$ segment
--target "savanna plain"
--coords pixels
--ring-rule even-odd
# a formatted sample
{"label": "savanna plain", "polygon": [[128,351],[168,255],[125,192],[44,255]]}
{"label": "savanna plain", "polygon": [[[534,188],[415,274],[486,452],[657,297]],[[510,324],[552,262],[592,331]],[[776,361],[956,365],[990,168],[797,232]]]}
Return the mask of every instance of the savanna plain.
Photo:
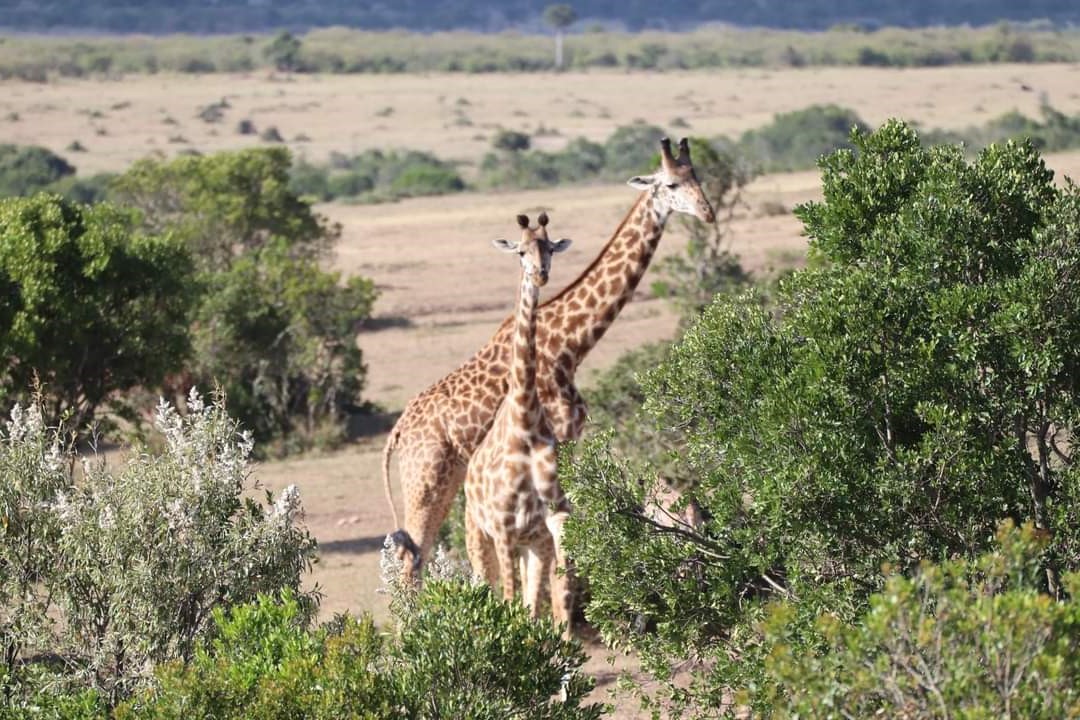
{"label": "savanna plain", "polygon": [[[205,153],[260,144],[259,134],[237,134],[236,122],[248,118],[259,129],[274,126],[295,156],[319,163],[333,152],[354,153],[370,148],[427,150],[456,163],[468,179],[499,130],[517,130],[535,136],[534,147],[556,151],[578,136],[601,141],[616,128],[639,120],[670,129],[671,135],[730,136],[767,124],[775,114],[831,102],[853,110],[871,126],[897,116],[926,129],[964,129],[1014,109],[1035,118],[1044,101],[1068,115],[1080,114],[1080,66],[1028,64],[910,69],[829,68],[489,75],[286,75],[263,72],[240,75],[131,76],[118,79],[0,83],[0,138],[7,143],[44,145],[68,158],[81,174],[121,170],[147,154]],[[301,490],[306,524],[320,543],[320,558],[307,582],[321,587],[323,616],[344,610],[372,612],[377,620],[386,618],[386,601],[379,591],[379,549],[393,522],[382,490],[380,460],[386,431],[408,399],[468,358],[492,333],[513,304],[518,268],[490,248],[490,240],[515,233],[514,215],[547,210],[554,236],[574,239],[571,250],[557,259],[545,294],[555,293],[585,269],[634,202],[635,190],[608,182],[532,191],[473,192],[379,204],[323,203],[317,210],[343,228],[331,268],[372,278],[380,291],[373,318],[357,337],[369,370],[364,397],[380,406],[382,413],[355,423],[352,442],[342,451],[260,464],[256,476],[275,492],[294,482]],[[730,247],[752,273],[766,273],[801,264],[806,246],[793,206],[821,196],[818,171],[759,176],[748,187],[730,223]],[[666,301],[651,296],[648,277],[577,377],[582,387],[629,348],[673,336],[679,318]],[[614,675],[602,647],[593,644],[589,670],[601,679],[596,694],[601,698]],[[1058,179],[1080,176],[1080,151],[1046,156]],[[661,243],[660,256],[683,249],[687,237],[674,221]],[[209,124],[198,117],[201,109],[224,100],[225,120]],[[633,703],[625,700],[620,717],[634,717]]]}

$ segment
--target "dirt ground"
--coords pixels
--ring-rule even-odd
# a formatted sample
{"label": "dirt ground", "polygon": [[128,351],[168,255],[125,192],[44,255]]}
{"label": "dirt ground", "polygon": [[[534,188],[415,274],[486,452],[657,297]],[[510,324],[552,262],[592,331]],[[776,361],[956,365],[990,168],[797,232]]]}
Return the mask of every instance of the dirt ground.
{"label": "dirt ground", "polygon": [[[296,152],[314,158],[376,146],[426,149],[469,163],[478,162],[495,128],[534,130],[541,124],[560,133],[543,139],[554,146],[581,134],[600,141],[618,126],[639,118],[663,126],[681,116],[694,134],[734,133],[764,124],[776,113],[827,101],[853,108],[869,123],[900,115],[928,127],[964,128],[1015,108],[1034,115],[1041,96],[1066,113],[1080,113],[1080,67],[1069,65],[1027,65],[906,70],[852,69],[759,70],[669,73],[569,73],[561,75],[268,77],[264,75],[128,78],[117,81],[62,81],[43,85],[0,82],[0,142],[43,144],[70,158],[82,171],[119,170],[144,154],[194,148],[203,152],[249,146],[259,141],[233,130],[240,119],[251,118],[259,129],[275,124]],[[616,184],[533,191],[458,195],[369,206],[326,204],[317,209],[344,227],[332,264],[335,270],[374,278],[380,292],[374,318],[358,339],[369,369],[366,397],[393,414],[418,392],[469,357],[490,335],[512,306],[518,267],[490,247],[490,240],[515,232],[514,214],[549,211],[553,236],[573,238],[571,250],[555,259],[548,292],[555,293],[587,266],[635,200],[635,190]],[[294,482],[300,488],[308,527],[320,542],[321,556],[309,580],[324,591],[323,613],[369,611],[379,620],[386,619],[386,600],[378,591],[378,551],[393,523],[382,491],[379,464],[386,427],[376,422],[357,428],[357,439],[338,453],[262,464],[256,476],[274,491]],[[820,195],[820,175],[815,171],[758,178],[732,226],[732,247],[750,270],[759,271],[801,263],[806,243],[791,207]],[[667,304],[648,295],[649,278],[584,366],[578,379],[582,386],[629,348],[673,335],[676,318]],[[629,659],[608,668],[604,649],[592,644],[589,670],[602,682],[596,697],[602,700],[618,669],[634,668]],[[1080,152],[1048,157],[1048,165],[1063,174],[1080,177]],[[660,257],[683,248],[686,232],[673,220],[661,244]],[[227,98],[226,119],[211,124],[195,118],[200,106]],[[632,701],[622,700],[616,718],[637,717]],[[64,148],[78,139],[88,151],[74,154]],[[301,132],[310,140],[291,142]]]}
{"label": "dirt ground", "polygon": [[[775,113],[802,109],[814,103],[833,103],[855,110],[867,123],[876,124],[891,116],[902,116],[927,128],[963,129],[1013,109],[1035,116],[1043,99],[1067,114],[1080,113],[1080,66],[1028,64],[907,69],[877,68],[728,69],[670,72],[589,71],[557,74],[273,75],[266,73],[132,76],[108,80],[59,79],[48,83],[0,82],[0,141],[41,144],[70,158],[81,172],[118,171],[148,153],[208,152],[260,144],[259,136],[238,134],[238,122],[249,119],[260,132],[273,125],[296,154],[320,161],[333,151],[353,152],[373,147],[422,149],[468,164],[477,162],[499,128],[543,133],[537,145],[552,150],[581,135],[600,142],[617,127],[639,119],[667,128],[680,118],[688,135],[733,135],[769,122]],[[226,101],[219,121],[206,123],[198,114],[209,105]],[[87,149],[83,153],[65,151],[75,140]]]}

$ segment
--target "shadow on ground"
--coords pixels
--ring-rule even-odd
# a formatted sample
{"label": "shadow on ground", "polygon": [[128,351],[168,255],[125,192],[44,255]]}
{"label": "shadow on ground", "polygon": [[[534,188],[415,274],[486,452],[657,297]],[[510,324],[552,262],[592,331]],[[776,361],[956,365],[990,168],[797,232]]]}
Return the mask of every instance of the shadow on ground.
{"label": "shadow on ground", "polygon": [[319,550],[323,553],[358,554],[363,554],[380,551],[383,546],[385,535],[374,536],[323,542],[319,542]]}

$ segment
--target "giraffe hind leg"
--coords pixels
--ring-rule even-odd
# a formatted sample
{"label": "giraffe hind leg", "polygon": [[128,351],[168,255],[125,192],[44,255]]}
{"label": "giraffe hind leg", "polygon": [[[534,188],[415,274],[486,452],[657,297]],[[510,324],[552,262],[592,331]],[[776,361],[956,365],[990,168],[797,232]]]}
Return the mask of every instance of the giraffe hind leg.
{"label": "giraffe hind leg", "polygon": [[414,557],[413,566],[406,569],[411,579],[418,580],[421,569],[432,553],[439,529],[446,520],[455,497],[464,482],[464,470],[447,446],[439,445],[416,457],[402,459],[402,486],[405,490],[405,521],[403,530],[419,549],[419,554]]}

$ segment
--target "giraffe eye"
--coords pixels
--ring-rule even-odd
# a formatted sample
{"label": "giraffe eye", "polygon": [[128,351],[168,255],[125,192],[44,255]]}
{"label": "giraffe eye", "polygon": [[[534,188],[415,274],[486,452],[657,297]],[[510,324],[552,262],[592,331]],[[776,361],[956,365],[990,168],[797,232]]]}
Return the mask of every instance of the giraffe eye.
{"label": "giraffe eye", "polygon": [[666,186],[669,189],[675,190],[678,186],[678,183],[667,183]]}

